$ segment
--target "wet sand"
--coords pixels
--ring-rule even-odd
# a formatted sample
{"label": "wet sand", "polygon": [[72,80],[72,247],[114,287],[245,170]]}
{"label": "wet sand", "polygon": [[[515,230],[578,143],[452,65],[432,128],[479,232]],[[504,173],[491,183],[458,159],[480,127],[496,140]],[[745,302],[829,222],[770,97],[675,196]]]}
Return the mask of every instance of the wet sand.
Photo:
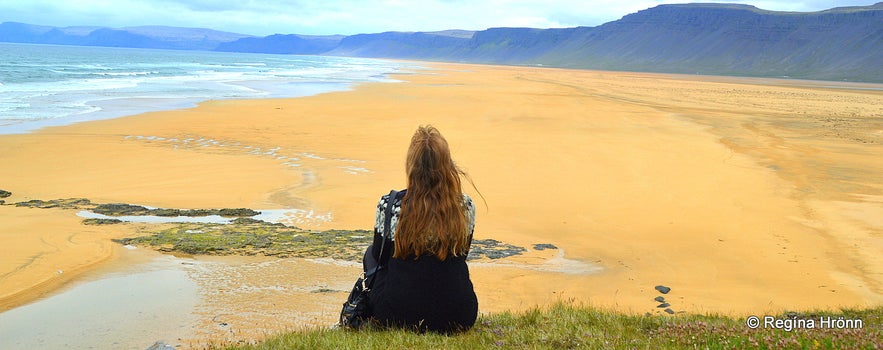
{"label": "wet sand", "polygon": [[[487,204],[467,185],[479,205],[476,239],[490,238],[525,247],[540,243],[554,243],[561,251],[532,251],[499,264],[473,266],[472,273],[482,312],[522,309],[566,299],[629,313],[657,312],[655,284],[673,288],[666,297],[675,311],[756,314],[785,310],[872,306],[883,304],[883,178],[883,85],[505,67],[434,64],[435,70],[393,76],[403,83],[362,85],[351,91],[294,99],[207,102],[196,108],[44,129],[29,135],[0,135],[0,188],[14,192],[7,203],[36,199],[83,197],[99,203],[119,202],[170,208],[295,208],[330,214],[330,219],[305,222],[303,228],[371,228],[377,197],[404,184],[403,163],[408,141],[417,124],[434,124],[447,137],[456,161],[470,173]],[[58,287],[78,272],[115,257],[109,238],[134,234],[138,225],[84,227],[74,211],[19,208],[0,206],[0,251],[0,310],[12,307]],[[330,265],[327,270],[303,264],[302,271],[286,274],[271,267],[248,278],[299,283],[325,278],[336,292],[253,294],[214,296],[225,314],[251,315],[249,320],[222,322],[239,328],[218,330],[246,339],[268,331],[253,320],[272,316],[277,305],[330,305],[310,311],[314,321],[294,321],[268,329],[332,323],[358,267]],[[578,274],[564,271],[573,261],[581,263]]]}

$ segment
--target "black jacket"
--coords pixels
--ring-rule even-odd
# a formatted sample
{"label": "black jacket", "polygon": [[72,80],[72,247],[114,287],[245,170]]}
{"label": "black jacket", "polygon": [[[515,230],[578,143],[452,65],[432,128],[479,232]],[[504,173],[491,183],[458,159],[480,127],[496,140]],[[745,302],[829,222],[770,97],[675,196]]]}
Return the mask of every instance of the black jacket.
{"label": "black jacket", "polygon": [[[467,330],[473,326],[477,317],[478,303],[469,274],[465,256],[450,256],[443,262],[433,255],[424,255],[416,259],[412,257],[407,259],[391,258],[394,250],[394,241],[387,238],[383,250],[383,257],[378,256],[381,241],[382,225],[376,225],[373,242],[366,252],[363,263],[366,271],[376,265],[378,261],[388,260],[386,267],[376,273],[373,288],[369,294],[369,303],[375,319],[381,325],[410,328],[420,331],[431,331],[445,333]],[[388,195],[384,195],[378,205],[378,222],[383,223],[383,210],[388,202]],[[471,198],[463,196],[471,215],[467,215],[468,220],[474,220]],[[393,219],[397,219],[401,201],[398,197],[394,202]],[[470,242],[472,231],[474,222],[470,222]]]}

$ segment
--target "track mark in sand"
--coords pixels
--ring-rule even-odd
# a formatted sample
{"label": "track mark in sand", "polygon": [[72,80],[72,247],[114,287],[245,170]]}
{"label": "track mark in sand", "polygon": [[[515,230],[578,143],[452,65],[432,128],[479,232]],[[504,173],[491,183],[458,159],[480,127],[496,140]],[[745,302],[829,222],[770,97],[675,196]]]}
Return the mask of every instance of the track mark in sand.
{"label": "track mark in sand", "polygon": [[40,241],[44,244],[48,246],[53,248],[56,252],[61,250],[57,245],[49,242],[43,237],[41,237]]}
{"label": "track mark in sand", "polygon": [[17,266],[11,271],[4,274],[0,275],[0,281],[4,280],[9,276],[18,272],[25,269],[31,265],[46,254],[45,252],[42,252],[27,258],[23,264]]}
{"label": "track mark in sand", "polygon": [[[165,147],[170,147],[174,149],[217,154],[244,155],[271,158],[290,168],[296,169],[302,176],[301,182],[295,186],[277,190],[269,196],[270,201],[292,208],[312,208],[310,201],[305,198],[293,195],[293,193],[300,193],[321,183],[321,172],[339,171],[349,175],[358,176],[374,173],[370,168],[364,166],[367,162],[363,160],[325,156],[312,151],[285,149],[279,146],[271,147],[243,144],[237,141],[221,140],[193,135],[187,135],[176,137],[167,137],[136,135],[127,135],[124,140],[135,142],[141,142],[152,146]],[[303,221],[295,220],[298,224]]]}
{"label": "track mark in sand", "polygon": [[566,258],[564,249],[558,248],[556,255],[540,263],[535,264],[507,261],[495,261],[491,262],[485,261],[472,261],[468,263],[472,266],[481,267],[509,267],[544,272],[548,272],[577,275],[598,273],[603,269],[601,266],[573,259]]}
{"label": "track mark in sand", "polygon": [[[134,135],[126,135],[125,140],[142,142],[151,145],[166,147],[170,146],[174,149],[184,149],[194,151],[221,154],[243,154],[270,158],[280,161],[284,165],[294,168],[301,168],[315,162],[343,163],[348,164],[357,163],[362,164],[367,162],[363,160],[340,158],[334,158],[321,155],[311,151],[283,149],[279,146],[269,148],[265,146],[247,145],[237,141],[227,141],[204,137],[188,135],[171,138],[154,136]],[[348,165],[341,165],[336,167],[348,174],[356,175],[373,172],[370,169]]]}

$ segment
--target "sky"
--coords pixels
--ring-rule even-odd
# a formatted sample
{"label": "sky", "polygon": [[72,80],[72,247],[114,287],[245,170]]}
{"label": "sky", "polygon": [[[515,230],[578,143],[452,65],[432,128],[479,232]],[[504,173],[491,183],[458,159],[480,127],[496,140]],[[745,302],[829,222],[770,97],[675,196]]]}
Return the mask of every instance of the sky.
{"label": "sky", "polygon": [[[628,14],[666,3],[685,3],[691,1],[637,0],[440,0],[416,1],[394,0],[327,0],[323,1],[285,0],[0,0],[0,22],[19,22],[57,27],[78,26],[97,26],[117,28],[130,26],[159,25],[213,29],[244,34],[264,36],[272,34],[345,35],[391,31],[433,31],[449,29],[482,30],[493,27],[518,27],[551,28],[583,26],[595,26],[618,19]],[[809,12],[844,6],[866,6],[882,0],[745,0],[736,2],[755,6],[764,10]],[[696,0],[692,2],[734,2],[715,0]]]}

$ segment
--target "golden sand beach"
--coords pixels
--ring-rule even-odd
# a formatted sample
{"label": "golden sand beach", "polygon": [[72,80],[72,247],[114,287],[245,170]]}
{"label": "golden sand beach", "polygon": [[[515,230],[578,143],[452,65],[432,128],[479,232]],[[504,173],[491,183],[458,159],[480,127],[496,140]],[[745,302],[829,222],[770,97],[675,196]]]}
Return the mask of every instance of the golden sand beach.
{"label": "golden sand beach", "polygon": [[[392,76],[403,82],[366,84],[349,91],[292,99],[206,102],[194,108],[48,128],[30,134],[0,136],[0,188],[14,193],[0,209],[0,310],[11,308],[55,289],[98,264],[113,260],[117,253],[110,238],[134,235],[134,225],[85,226],[72,210],[19,208],[7,204],[34,199],[85,198],[101,203],[127,203],[168,208],[298,208],[331,215],[329,220],[304,221],[304,229],[371,229],[377,197],[404,184],[404,155],[411,135],[419,124],[436,125],[449,141],[455,160],[470,174],[486,202],[467,184],[479,207],[475,239],[493,239],[528,248],[529,253],[500,262],[475,263],[471,269],[482,312],[524,309],[565,299],[629,313],[657,312],[654,285],[672,287],[666,298],[676,311],[746,315],[786,310],[870,306],[883,302],[883,85],[446,64],[427,64],[434,69]],[[240,320],[240,335],[297,327],[275,309],[309,312],[314,324],[332,324],[345,292],[327,294],[212,296],[231,314],[248,311]],[[358,267],[289,262],[304,272],[293,276],[274,268],[248,278],[285,283],[287,278],[322,279],[343,290],[353,280]],[[211,311],[207,312],[195,333],[210,334]],[[536,251],[529,247],[544,242],[560,249]]]}

